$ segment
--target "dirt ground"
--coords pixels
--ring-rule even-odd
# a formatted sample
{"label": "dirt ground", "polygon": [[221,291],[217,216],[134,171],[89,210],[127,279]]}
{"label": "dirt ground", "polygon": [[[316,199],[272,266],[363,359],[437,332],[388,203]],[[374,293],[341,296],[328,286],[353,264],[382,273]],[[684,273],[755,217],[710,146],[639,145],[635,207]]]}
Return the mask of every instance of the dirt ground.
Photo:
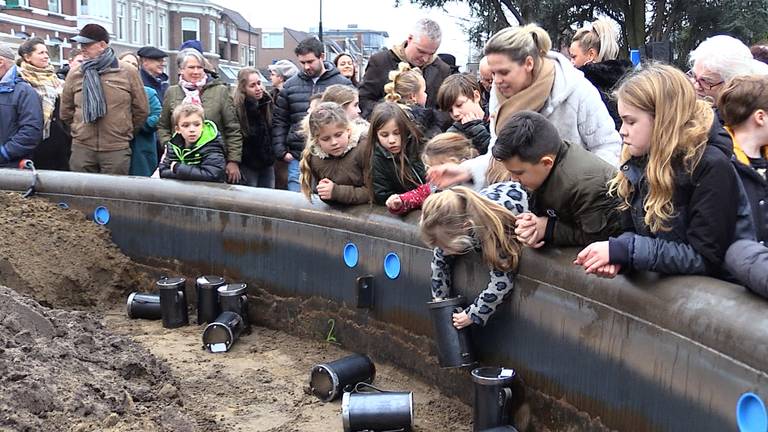
{"label": "dirt ground", "polygon": [[[130,320],[125,315],[124,300],[135,287],[150,287],[158,272],[132,263],[110,240],[108,229],[87,220],[83,214],[40,199],[23,199],[17,194],[0,194],[0,229],[5,239],[0,245],[0,286],[0,303],[0,431],[244,431],[317,432],[341,430],[340,402],[323,403],[306,392],[309,371],[314,364],[331,361],[350,353],[320,339],[298,338],[276,330],[255,327],[252,333],[241,338],[228,353],[212,354],[202,349],[202,327],[192,325],[174,330],[164,329],[159,321]],[[470,407],[384,362],[377,362],[376,384],[384,389],[414,392],[417,431],[470,431],[471,411]]]}

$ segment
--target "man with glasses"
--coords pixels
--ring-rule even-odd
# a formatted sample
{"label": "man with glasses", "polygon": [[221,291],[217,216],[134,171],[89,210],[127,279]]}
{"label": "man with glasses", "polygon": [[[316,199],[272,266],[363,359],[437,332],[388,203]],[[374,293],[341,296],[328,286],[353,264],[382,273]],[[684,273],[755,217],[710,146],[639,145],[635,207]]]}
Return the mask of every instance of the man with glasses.
{"label": "man with glasses", "polygon": [[144,85],[152,88],[156,91],[161,102],[163,101],[165,93],[169,85],[168,79],[168,75],[164,72],[168,55],[163,51],[155,47],[150,46],[146,46],[139,49],[137,53],[140,59],[141,65],[139,69],[142,80]]}
{"label": "man with glasses", "polygon": [[[360,109],[363,117],[368,118],[373,110],[374,106],[384,98],[384,87],[389,81],[389,72],[398,69],[398,63],[405,62],[420,69],[426,82],[426,88],[427,98],[426,107],[433,109],[436,105],[437,91],[445,78],[450,75],[450,67],[442,60],[436,54],[441,42],[442,33],[439,26],[435,21],[425,18],[418,21],[409,35],[406,41],[385,51],[381,51],[371,56],[359,90]],[[447,121],[446,127],[451,123],[450,118],[441,114],[441,119]]]}

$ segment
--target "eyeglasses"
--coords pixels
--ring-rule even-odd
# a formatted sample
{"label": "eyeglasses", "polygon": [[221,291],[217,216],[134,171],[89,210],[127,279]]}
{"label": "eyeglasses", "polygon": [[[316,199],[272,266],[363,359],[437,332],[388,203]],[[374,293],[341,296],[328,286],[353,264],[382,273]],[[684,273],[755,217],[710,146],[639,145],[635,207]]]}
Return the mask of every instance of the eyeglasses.
{"label": "eyeglasses", "polygon": [[710,90],[717,86],[722,85],[725,81],[722,80],[718,82],[714,83],[703,78],[698,78],[695,74],[692,69],[685,73],[689,79],[692,83],[697,84],[703,89]]}

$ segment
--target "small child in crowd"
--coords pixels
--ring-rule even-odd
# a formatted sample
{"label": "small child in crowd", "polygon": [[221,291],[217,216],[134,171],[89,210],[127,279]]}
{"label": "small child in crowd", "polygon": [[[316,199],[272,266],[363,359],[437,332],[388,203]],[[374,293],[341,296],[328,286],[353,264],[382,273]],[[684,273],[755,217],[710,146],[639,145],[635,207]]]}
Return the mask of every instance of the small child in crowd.
{"label": "small child in crowd", "polygon": [[463,311],[453,315],[453,325],[459,329],[473,324],[484,326],[502,303],[512,291],[522,246],[515,240],[514,229],[516,216],[527,211],[527,196],[518,182],[506,182],[491,185],[478,193],[466,187],[458,186],[433,194],[424,202],[420,224],[421,237],[427,245],[434,248],[431,266],[432,274],[431,281],[433,298],[437,300],[453,296],[451,282],[451,268],[455,257],[476,250],[481,251],[483,261],[490,269],[490,279],[486,289],[481,292],[470,306]]}
{"label": "small child in crowd", "polygon": [[183,103],[176,107],[172,114],[171,119],[175,132],[170,141],[166,143],[166,149],[158,168],[159,177],[183,180],[218,182],[224,182],[226,160],[224,154],[224,144],[215,124],[209,120],[205,120],[204,110],[201,106],[189,103]]}
{"label": "small child in crowd", "polygon": [[617,88],[618,111],[622,120],[620,132],[624,142],[621,168],[609,184],[611,195],[621,198],[620,208],[625,216],[625,233],[608,240],[591,244],[579,253],[574,263],[583,266],[586,272],[613,278],[619,271],[648,270],[664,274],[724,276],[723,263],[727,249],[736,240],[744,238],[754,240],[754,228],[749,211],[748,201],[731,162],[732,145],[726,131],[711,133],[714,117],[711,105],[697,97],[685,74],[670,65],[650,64],[630,74]]}
{"label": "small child in crowd", "polygon": [[328,87],[322,94],[321,102],[334,102],[338,104],[344,109],[348,119],[350,122],[357,123],[367,128],[370,124],[360,116],[361,111],[359,107],[359,93],[357,89],[351,86],[345,85],[335,84]]}
{"label": "small child in crowd", "polygon": [[398,70],[390,71],[389,76],[390,82],[384,86],[385,97],[385,101],[402,104],[408,108],[407,113],[412,116],[419,128],[425,138],[428,139],[442,132],[434,110],[430,108],[425,108],[427,97],[425,80],[421,72],[418,68],[412,69],[408,63],[402,62],[398,66]]}
{"label": "small child in crowd", "polygon": [[368,161],[364,147],[367,142],[365,135],[366,129],[350,122],[344,110],[339,104],[332,102],[320,102],[308,116],[308,142],[302,154],[300,165],[300,181],[302,191],[311,202],[312,186],[316,182],[316,190],[321,200],[328,202],[335,202],[343,204],[361,204],[369,201],[370,192],[365,182]]}
{"label": "small child in crowd", "polygon": [[437,104],[440,110],[448,112],[454,122],[447,132],[457,132],[472,140],[472,144],[480,154],[486,153],[490,140],[489,121],[481,105],[481,94],[479,85],[475,79],[465,74],[454,74],[445,79],[438,90],[437,99]]}
{"label": "small child in crowd", "polygon": [[392,102],[384,102],[377,105],[372,113],[370,128],[368,134],[369,146],[367,150],[370,167],[369,183],[373,200],[376,204],[385,205],[390,209],[395,210],[403,207],[399,195],[417,188],[426,183],[425,169],[420,157],[422,145],[422,138],[417,126],[400,105]]}

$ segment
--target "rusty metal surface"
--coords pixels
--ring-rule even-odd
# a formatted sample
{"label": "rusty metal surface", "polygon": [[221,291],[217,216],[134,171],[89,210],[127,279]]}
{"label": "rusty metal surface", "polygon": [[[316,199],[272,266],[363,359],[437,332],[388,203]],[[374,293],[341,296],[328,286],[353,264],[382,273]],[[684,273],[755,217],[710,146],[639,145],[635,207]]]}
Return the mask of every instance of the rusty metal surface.
{"label": "rusty metal surface", "polygon": [[[742,392],[751,391],[768,396],[768,345],[763,342],[768,330],[765,302],[740,287],[703,277],[656,277],[647,273],[608,281],[588,276],[570,264],[576,251],[571,249],[525,250],[514,294],[485,328],[473,332],[482,361],[514,367],[525,377],[526,384],[600,418],[608,427],[630,431],[736,431],[735,404]],[[57,202],[62,201],[87,212],[106,204],[112,215],[109,225],[114,241],[127,255],[142,260],[176,259],[202,271],[230,274],[259,284],[279,295],[318,296],[355,307],[355,278],[369,273],[375,277],[375,303],[370,316],[427,336],[431,332],[425,302],[429,296],[429,251],[420,244],[415,228],[416,214],[404,220],[387,215],[385,209],[362,206],[342,211],[322,204],[311,205],[300,194],[244,187],[40,171],[37,192]],[[471,297],[487,283],[487,271],[476,256],[459,259],[454,280],[459,291]],[[30,173],[0,169],[0,190],[25,191],[31,179]],[[390,251],[401,255],[401,277],[392,281],[383,274],[383,258]],[[358,244],[361,262],[353,270],[343,265],[342,248],[349,241]]]}

